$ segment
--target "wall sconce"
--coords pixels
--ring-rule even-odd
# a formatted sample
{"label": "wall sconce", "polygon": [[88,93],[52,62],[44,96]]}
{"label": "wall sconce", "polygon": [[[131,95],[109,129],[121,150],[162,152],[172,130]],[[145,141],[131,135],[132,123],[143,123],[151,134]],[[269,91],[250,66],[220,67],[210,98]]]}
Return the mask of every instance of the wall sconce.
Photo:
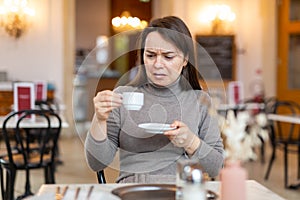
{"label": "wall sconce", "polygon": [[128,11],[123,11],[120,17],[119,16],[115,17],[112,19],[112,23],[113,29],[117,32],[132,30],[137,29],[142,29],[148,26],[148,22],[144,20],[141,20],[137,17],[132,17]]}
{"label": "wall sconce", "polygon": [[236,16],[234,12],[232,12],[231,8],[227,5],[222,4],[220,5],[213,5],[209,6],[205,9],[201,15],[202,22],[203,21],[210,22],[212,25],[212,33],[215,34],[221,34],[225,32],[225,27],[226,23],[231,22],[232,22],[235,20]]}
{"label": "wall sconce", "polygon": [[0,26],[4,28],[7,33],[11,36],[15,38],[19,38],[25,32],[26,32],[30,24],[30,22],[29,18],[35,15],[35,11],[31,8],[29,8],[27,4],[28,4],[27,0],[4,0],[4,2],[2,6],[0,6]]}

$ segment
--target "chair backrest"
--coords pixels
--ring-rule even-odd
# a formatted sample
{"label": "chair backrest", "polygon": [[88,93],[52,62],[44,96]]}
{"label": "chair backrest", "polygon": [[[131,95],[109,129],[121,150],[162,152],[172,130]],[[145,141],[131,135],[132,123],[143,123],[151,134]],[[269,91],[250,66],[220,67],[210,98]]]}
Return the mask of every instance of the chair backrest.
{"label": "chair backrest", "polygon": [[[277,137],[277,139],[282,140],[292,140],[295,138],[295,134],[298,134],[299,128],[300,127],[292,123],[281,122],[279,121],[274,121],[273,123],[274,133],[274,137]],[[276,114],[281,114],[293,116],[298,115],[300,114],[300,106],[296,102],[290,101],[279,101],[279,100],[274,104],[273,113]]]}
{"label": "chair backrest", "polygon": [[[33,153],[38,153],[40,156],[39,160],[33,166],[38,167],[44,165],[44,156],[47,155],[51,157],[50,162],[53,162],[55,158],[55,154],[57,146],[57,142],[61,131],[61,120],[59,116],[55,113],[50,111],[40,110],[21,110],[23,111],[13,112],[6,117],[3,123],[3,136],[6,146],[8,159],[11,165],[17,166],[21,163],[27,165],[32,154]],[[28,127],[24,127],[23,123],[27,120],[27,123],[35,123],[27,119],[31,115],[35,115],[37,120],[46,122],[42,127],[36,127],[32,128]],[[31,149],[30,145],[31,135],[31,130],[35,130],[39,129],[40,130],[34,132],[35,134],[39,133],[38,138],[39,138],[38,145],[35,149]],[[16,151],[22,155],[21,158],[13,156],[14,152],[12,151]],[[53,127],[52,124],[53,121],[56,121],[57,126]],[[13,123],[13,127],[11,126]]]}
{"label": "chair backrest", "polygon": [[106,183],[105,174],[104,176],[104,172],[105,171],[101,170],[96,172],[97,176],[98,183],[101,184],[105,184]]}
{"label": "chair backrest", "polygon": [[270,98],[265,98],[264,102],[265,104],[265,111],[267,114],[270,113],[274,113],[275,111],[274,112],[276,101],[277,103],[277,98],[275,97],[268,97]]}

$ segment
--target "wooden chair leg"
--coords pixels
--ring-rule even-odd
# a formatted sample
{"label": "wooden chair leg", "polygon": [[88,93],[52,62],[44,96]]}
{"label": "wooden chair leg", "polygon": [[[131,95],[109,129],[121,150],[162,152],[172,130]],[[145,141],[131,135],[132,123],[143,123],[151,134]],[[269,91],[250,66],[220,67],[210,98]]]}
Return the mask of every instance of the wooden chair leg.
{"label": "wooden chair leg", "polygon": [[273,146],[272,154],[268,165],[267,171],[264,178],[266,180],[268,180],[271,169],[276,156],[276,148],[277,147]]}
{"label": "wooden chair leg", "polygon": [[55,184],[55,175],[56,167],[55,163],[51,164],[49,167],[50,169],[49,170],[51,183],[54,184]]}
{"label": "wooden chair leg", "polygon": [[49,172],[48,167],[47,165],[44,169],[44,181],[47,185],[48,184],[50,183],[49,178]]}
{"label": "wooden chair leg", "polygon": [[49,165],[51,166],[46,166],[44,169],[44,175],[45,183],[48,184],[55,184],[55,174],[54,176],[55,170],[55,166],[53,166]]}
{"label": "wooden chair leg", "polygon": [[33,195],[33,193],[31,191],[30,176],[30,172],[27,168],[26,173],[26,179],[25,188],[25,192],[24,196],[27,197],[25,196]]}
{"label": "wooden chair leg", "polygon": [[28,169],[27,168],[25,172],[26,176],[25,189],[25,190],[24,194],[21,195],[17,197],[17,200],[21,200],[29,196],[33,195],[33,193],[31,191],[30,176],[30,170]]}
{"label": "wooden chair leg", "polygon": [[287,188],[288,188],[288,152],[287,145],[284,145],[284,187]]}
{"label": "wooden chair leg", "polygon": [[265,143],[262,139],[261,147],[260,151],[261,149],[261,163],[264,164],[265,162]]}
{"label": "wooden chair leg", "polygon": [[300,179],[300,146],[298,146],[298,179]]}
{"label": "wooden chair leg", "polygon": [[6,176],[6,186],[4,194],[5,194],[4,200],[14,200],[14,187],[15,183],[16,171],[15,169],[7,169]]}
{"label": "wooden chair leg", "polygon": [[0,177],[1,181],[0,179],[1,183],[0,181],[1,187],[1,193],[2,199],[5,199],[5,195],[4,188],[5,190],[4,185],[4,179],[2,166],[0,164]]}
{"label": "wooden chair leg", "polygon": [[97,175],[98,183],[101,184],[105,184],[106,182],[105,175],[103,170],[95,172],[97,173]]}

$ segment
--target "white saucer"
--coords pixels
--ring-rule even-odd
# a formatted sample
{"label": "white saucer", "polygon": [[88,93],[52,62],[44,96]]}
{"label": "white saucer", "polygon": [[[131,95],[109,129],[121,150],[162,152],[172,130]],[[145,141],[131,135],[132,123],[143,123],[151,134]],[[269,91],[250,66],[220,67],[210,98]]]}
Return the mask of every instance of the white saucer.
{"label": "white saucer", "polygon": [[165,131],[177,129],[174,127],[170,127],[170,124],[154,123],[142,123],[144,124],[139,124],[138,127],[143,128],[146,132],[156,134],[161,134],[165,132]]}

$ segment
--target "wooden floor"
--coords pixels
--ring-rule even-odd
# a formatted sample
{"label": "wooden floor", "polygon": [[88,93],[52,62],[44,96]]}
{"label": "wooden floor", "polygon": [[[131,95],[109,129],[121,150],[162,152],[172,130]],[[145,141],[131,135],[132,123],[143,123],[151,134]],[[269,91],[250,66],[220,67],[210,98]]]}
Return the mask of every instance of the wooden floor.
{"label": "wooden floor", "polygon": [[[96,174],[90,170],[86,163],[84,155],[83,144],[82,139],[77,135],[73,137],[61,138],[60,145],[59,143],[60,149],[61,159],[63,162],[63,164],[58,166],[56,176],[56,183],[97,183]],[[245,166],[248,172],[248,177],[259,182],[266,187],[270,189],[281,196],[287,199],[293,200],[300,199],[300,189],[296,190],[284,189],[283,182],[282,152],[278,151],[278,156],[274,163],[273,168],[271,172],[269,180],[265,181],[263,178],[265,173],[267,164],[261,164],[260,160],[245,163]],[[32,186],[32,190],[35,194],[38,190],[42,183],[43,185],[43,171],[38,170],[31,173]],[[24,173],[20,172],[17,176],[15,194],[17,196],[23,193],[24,189]],[[297,160],[296,156],[289,156],[290,164],[290,180],[296,182],[296,160]],[[108,182],[113,182],[115,175],[114,171],[108,171],[107,173]],[[269,159],[270,152],[270,148],[267,148],[267,153],[266,158]]]}

